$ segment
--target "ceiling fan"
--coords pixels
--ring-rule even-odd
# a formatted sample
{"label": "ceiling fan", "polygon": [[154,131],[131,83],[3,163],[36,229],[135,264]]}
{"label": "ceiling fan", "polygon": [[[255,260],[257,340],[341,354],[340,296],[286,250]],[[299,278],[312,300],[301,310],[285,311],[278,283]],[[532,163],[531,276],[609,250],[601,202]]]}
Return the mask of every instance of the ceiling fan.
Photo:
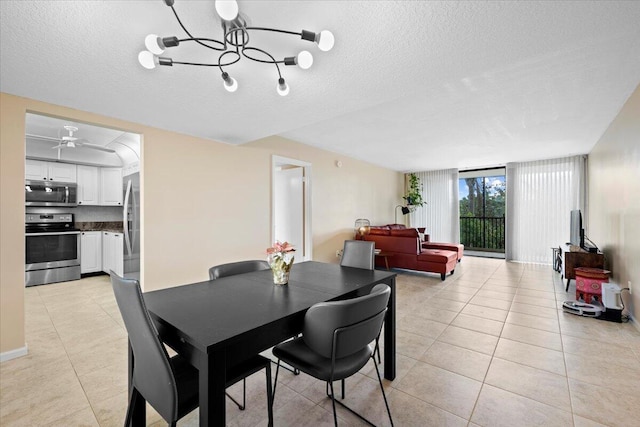
{"label": "ceiling fan", "polygon": [[59,144],[51,148],[53,149],[84,147],[109,153],[115,153],[115,150],[103,146],[92,144],[85,139],[78,138],[74,136],[74,132],[78,132],[78,127],[69,125],[62,126],[68,133],[68,135],[61,136],[60,138],[56,138],[44,136],[28,134],[26,136],[40,139],[57,141]]}

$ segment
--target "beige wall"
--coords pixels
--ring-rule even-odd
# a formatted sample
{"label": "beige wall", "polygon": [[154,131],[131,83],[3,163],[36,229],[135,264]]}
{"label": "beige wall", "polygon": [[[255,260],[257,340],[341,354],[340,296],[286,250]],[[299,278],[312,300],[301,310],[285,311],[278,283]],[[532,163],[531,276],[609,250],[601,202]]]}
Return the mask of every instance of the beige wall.
{"label": "beige wall", "polygon": [[24,347],[24,265],[25,261],[24,222],[24,160],[25,152],[24,135],[25,111],[19,107],[15,108],[14,104],[4,95],[0,93],[0,255],[0,353]]}
{"label": "beige wall", "polygon": [[634,292],[631,296],[624,291],[625,305],[629,306],[633,298],[633,316],[636,321],[640,321],[640,85],[627,101],[623,108],[589,155],[589,210],[587,235],[603,250],[607,260],[607,266],[612,272],[612,279],[622,287],[627,287],[628,281],[632,281]]}
{"label": "beige wall", "polygon": [[[352,236],[352,227],[356,218],[370,218],[374,224],[393,222],[394,206],[400,202],[403,189],[403,174],[276,137],[271,137],[242,146],[236,147],[10,95],[0,93],[1,183],[0,216],[1,244],[0,292],[1,298],[0,353],[24,346],[24,201],[23,196],[24,164],[24,119],[27,111],[67,118],[142,134],[142,212],[143,288],[150,290],[207,279],[207,269],[213,264],[248,258],[262,258],[271,238],[271,162],[273,154],[312,163],[312,223],[314,260],[336,262],[335,251],[341,248],[343,240]],[[341,169],[335,166],[337,159],[343,162]]]}

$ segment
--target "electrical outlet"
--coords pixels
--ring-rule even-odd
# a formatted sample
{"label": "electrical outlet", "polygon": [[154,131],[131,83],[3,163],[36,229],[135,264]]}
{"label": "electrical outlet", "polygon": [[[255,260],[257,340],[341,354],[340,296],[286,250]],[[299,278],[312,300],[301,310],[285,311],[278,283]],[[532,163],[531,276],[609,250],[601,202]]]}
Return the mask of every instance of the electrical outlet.
{"label": "electrical outlet", "polygon": [[632,294],[632,285],[630,279],[628,282],[629,293]]}

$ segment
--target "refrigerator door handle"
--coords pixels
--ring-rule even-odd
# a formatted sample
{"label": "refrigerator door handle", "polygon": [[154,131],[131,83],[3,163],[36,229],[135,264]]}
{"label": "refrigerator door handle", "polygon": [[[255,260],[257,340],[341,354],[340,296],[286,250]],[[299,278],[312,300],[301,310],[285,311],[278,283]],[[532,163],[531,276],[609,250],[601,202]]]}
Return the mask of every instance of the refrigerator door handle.
{"label": "refrigerator door handle", "polygon": [[131,244],[129,225],[128,216],[128,210],[130,201],[132,182],[130,178],[127,183],[127,187],[125,193],[124,199],[123,214],[123,223],[125,243],[125,247],[128,255],[131,256],[132,251]]}

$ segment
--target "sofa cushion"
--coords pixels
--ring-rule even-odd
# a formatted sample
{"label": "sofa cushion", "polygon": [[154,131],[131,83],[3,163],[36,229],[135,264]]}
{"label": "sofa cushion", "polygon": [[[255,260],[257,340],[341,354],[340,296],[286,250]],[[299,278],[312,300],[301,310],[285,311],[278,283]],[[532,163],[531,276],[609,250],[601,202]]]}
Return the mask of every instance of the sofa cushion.
{"label": "sofa cushion", "polygon": [[418,233],[416,229],[412,228],[407,228],[403,229],[392,229],[390,230],[390,234],[391,236],[400,237],[411,237],[415,238],[418,237]]}
{"label": "sofa cushion", "polygon": [[463,255],[464,249],[464,245],[460,244],[453,243],[435,242],[422,242],[422,248],[427,249],[438,249],[445,250],[456,251],[459,259],[461,259]]}
{"label": "sofa cushion", "polygon": [[393,230],[394,229],[406,229],[406,226],[402,224],[388,224],[386,227]]}
{"label": "sofa cushion", "polygon": [[433,249],[423,249],[421,253],[418,256],[418,261],[429,262],[433,262],[438,263],[445,264],[452,261],[457,261],[457,252],[447,250]]}
{"label": "sofa cushion", "polygon": [[390,235],[390,231],[388,228],[384,227],[371,227],[368,234],[371,235]]}

